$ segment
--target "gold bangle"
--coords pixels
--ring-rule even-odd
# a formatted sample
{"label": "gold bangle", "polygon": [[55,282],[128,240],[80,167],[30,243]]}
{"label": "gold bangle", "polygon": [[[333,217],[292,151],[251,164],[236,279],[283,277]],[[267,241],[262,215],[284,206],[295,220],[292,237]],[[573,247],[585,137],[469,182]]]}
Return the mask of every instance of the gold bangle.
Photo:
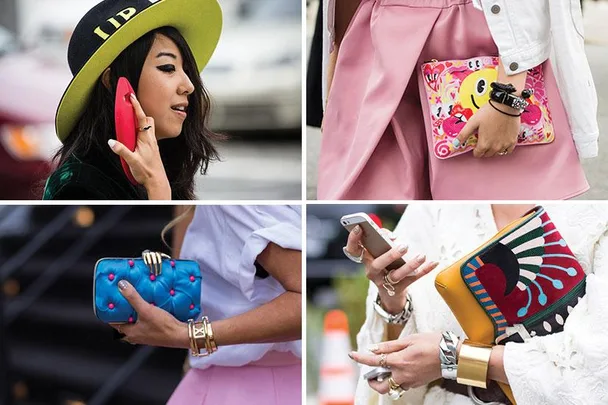
{"label": "gold bangle", "polygon": [[[193,333],[195,342],[197,347],[197,351],[193,356],[200,357],[204,357],[210,354],[207,348],[206,340],[207,340],[206,332],[205,328],[204,321],[193,322]],[[203,353],[200,352],[203,347],[205,348],[205,352]]]}
{"label": "gold bangle", "polygon": [[194,354],[198,352],[198,351],[194,337],[193,324],[194,323],[193,319],[189,319],[188,322],[188,335],[190,342],[190,348],[192,353]]}
{"label": "gold bangle", "polygon": [[205,346],[210,354],[214,352],[215,352],[212,342],[213,338],[213,330],[211,330],[211,324],[206,316],[204,316],[203,319],[203,324],[205,327]]}
{"label": "gold bangle", "polygon": [[210,346],[209,347],[212,353],[216,351],[217,351],[217,345],[215,341],[211,324],[212,323],[207,320],[206,324],[207,328],[207,333],[208,341]]}
{"label": "gold bangle", "polygon": [[458,357],[457,378],[457,383],[483,388],[487,388],[487,374],[489,362],[492,350],[492,346],[472,342],[468,340],[463,341]]}

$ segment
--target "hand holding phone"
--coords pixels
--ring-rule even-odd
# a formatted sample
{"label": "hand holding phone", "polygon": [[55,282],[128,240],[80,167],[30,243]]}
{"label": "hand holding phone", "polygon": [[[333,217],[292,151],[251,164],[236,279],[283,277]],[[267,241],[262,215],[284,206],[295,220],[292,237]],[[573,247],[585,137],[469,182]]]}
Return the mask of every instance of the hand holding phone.
{"label": "hand holding phone", "polygon": [[383,367],[376,367],[364,366],[365,368],[363,378],[367,380],[373,380],[382,381],[387,378],[392,374],[390,369]]}
{"label": "hand holding phone", "polygon": [[[137,119],[133,106],[130,101],[129,95],[135,92],[128,80],[124,77],[120,77],[118,81],[115,100],[115,122],[116,136],[117,140],[128,148],[131,152],[135,151],[137,139],[136,127]],[[129,181],[134,185],[140,184],[134,178],[126,161],[120,156],[122,168]]]}
{"label": "hand holding phone", "polygon": [[[363,232],[361,243],[370,254],[375,258],[379,257],[393,248],[394,244],[389,238],[384,235],[376,224],[367,214],[361,212],[343,216],[340,221],[343,226],[350,232],[355,226],[359,225]],[[405,264],[404,258],[398,258],[386,268],[389,270],[397,269]]]}

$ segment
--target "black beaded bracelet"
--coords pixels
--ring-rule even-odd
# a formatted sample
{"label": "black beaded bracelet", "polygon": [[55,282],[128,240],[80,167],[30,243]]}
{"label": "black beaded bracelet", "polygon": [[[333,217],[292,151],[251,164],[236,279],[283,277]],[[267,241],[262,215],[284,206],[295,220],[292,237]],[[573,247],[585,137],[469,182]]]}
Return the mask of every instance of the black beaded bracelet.
{"label": "black beaded bracelet", "polygon": [[513,114],[503,111],[495,106],[492,101],[493,100],[488,100],[488,103],[497,111],[505,115],[507,115],[513,117],[521,117],[522,113],[518,114]]}

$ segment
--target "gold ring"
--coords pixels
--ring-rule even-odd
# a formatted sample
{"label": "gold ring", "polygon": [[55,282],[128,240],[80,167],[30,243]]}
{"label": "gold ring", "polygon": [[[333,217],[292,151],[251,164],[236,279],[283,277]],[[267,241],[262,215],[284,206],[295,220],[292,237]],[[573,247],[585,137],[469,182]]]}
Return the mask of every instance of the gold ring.
{"label": "gold ring", "polygon": [[389,389],[388,395],[392,400],[396,400],[403,396],[405,392],[405,390],[398,384],[396,382],[392,377],[388,377]]}
{"label": "gold ring", "polygon": [[391,285],[395,285],[399,283],[402,280],[395,281],[390,278],[391,272],[392,274],[394,270],[392,270],[385,274],[384,279],[385,282]]}
{"label": "gold ring", "polygon": [[141,128],[142,127],[138,128],[139,133],[140,132],[144,132],[152,128],[152,126],[148,126]]}
{"label": "gold ring", "polygon": [[387,354],[384,353],[380,355],[379,362],[379,366],[382,367],[387,367]]}

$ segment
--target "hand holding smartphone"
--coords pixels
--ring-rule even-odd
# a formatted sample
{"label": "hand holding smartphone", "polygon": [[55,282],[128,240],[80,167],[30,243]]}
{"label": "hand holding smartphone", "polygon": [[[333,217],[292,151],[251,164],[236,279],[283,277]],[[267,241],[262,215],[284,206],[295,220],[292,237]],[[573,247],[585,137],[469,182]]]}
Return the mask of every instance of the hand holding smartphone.
{"label": "hand holding smartphone", "polygon": [[[371,218],[366,214],[362,212],[343,216],[340,221],[343,226],[350,232],[355,226],[359,225],[363,232],[361,243],[370,254],[375,258],[376,258],[387,252],[393,248],[394,244],[389,238],[382,234],[381,230]],[[394,270],[406,264],[403,258],[399,258],[386,267],[389,270]]]}
{"label": "hand holding smartphone", "polygon": [[[120,77],[118,81],[115,100],[115,121],[116,137],[118,141],[124,145],[131,151],[135,151],[137,139],[136,126],[137,120],[133,106],[130,101],[129,95],[135,92],[128,80],[124,77]],[[134,185],[139,184],[133,176],[128,165],[124,159],[120,157],[122,168],[129,181]]]}
{"label": "hand holding smartphone", "polygon": [[367,380],[375,380],[382,381],[390,376],[391,376],[391,370],[387,368],[383,367],[375,367],[365,366],[363,378]]}

